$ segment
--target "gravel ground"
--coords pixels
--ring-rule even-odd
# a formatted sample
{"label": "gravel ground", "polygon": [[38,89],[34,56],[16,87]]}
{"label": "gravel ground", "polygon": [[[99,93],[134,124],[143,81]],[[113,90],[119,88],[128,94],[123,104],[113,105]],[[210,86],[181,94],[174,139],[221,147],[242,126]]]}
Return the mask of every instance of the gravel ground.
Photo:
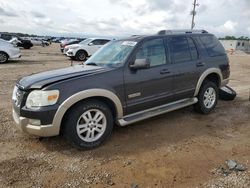
{"label": "gravel ground", "polygon": [[250,86],[250,56],[242,54],[230,55],[231,67],[231,79],[230,84],[238,93],[237,99],[230,102],[220,101],[215,111],[208,115],[202,115],[195,113],[191,107],[183,109],[153,118],[122,128],[115,128],[112,137],[102,146],[92,151],[80,151],[68,145],[61,137],[43,138],[37,138],[24,134],[16,128],[11,116],[11,95],[16,80],[22,76],[47,70],[70,66],[70,60],[59,52],[59,44],[54,44],[48,47],[35,47],[30,50],[22,50],[22,56],[20,60],[0,65],[0,176],[0,187],[138,187],[207,187],[211,188],[228,187],[235,187],[239,188],[250,187],[250,180],[249,171],[231,173],[227,176],[211,172],[228,159],[235,159],[249,168],[248,162],[250,154],[250,104],[249,100]]}

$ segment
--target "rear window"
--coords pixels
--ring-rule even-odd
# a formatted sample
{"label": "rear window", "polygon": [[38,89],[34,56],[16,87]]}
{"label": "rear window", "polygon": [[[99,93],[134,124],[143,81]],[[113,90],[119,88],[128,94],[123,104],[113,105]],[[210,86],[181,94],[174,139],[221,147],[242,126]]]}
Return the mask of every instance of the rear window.
{"label": "rear window", "polygon": [[222,45],[217,39],[216,37],[212,36],[200,36],[200,39],[203,44],[205,47],[207,51],[209,56],[213,57],[214,56],[218,56],[225,55],[225,51]]}

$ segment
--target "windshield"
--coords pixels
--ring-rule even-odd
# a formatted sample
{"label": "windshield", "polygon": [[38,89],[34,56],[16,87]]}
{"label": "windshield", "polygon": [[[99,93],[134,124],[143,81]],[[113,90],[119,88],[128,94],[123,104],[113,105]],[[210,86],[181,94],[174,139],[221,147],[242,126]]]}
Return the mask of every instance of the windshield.
{"label": "windshield", "polygon": [[84,45],[87,44],[93,40],[91,39],[86,39],[82,41],[78,44]]}
{"label": "windshield", "polygon": [[108,43],[92,56],[87,60],[85,64],[87,65],[106,66],[111,66],[118,67],[123,65],[125,60],[128,56],[134,47],[137,43],[138,42],[130,41],[113,41]]}

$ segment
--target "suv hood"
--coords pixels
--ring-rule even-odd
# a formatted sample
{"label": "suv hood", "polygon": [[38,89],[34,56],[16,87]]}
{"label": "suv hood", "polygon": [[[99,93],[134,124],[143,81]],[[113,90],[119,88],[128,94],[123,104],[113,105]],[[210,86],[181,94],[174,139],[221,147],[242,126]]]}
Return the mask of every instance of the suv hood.
{"label": "suv hood", "polygon": [[109,68],[100,67],[96,66],[80,65],[76,65],[71,67],[44,72],[35,74],[21,78],[17,83],[18,87],[19,87],[24,90],[33,89],[40,89],[48,85],[56,82],[78,77],[83,76],[85,76],[97,73],[105,72],[109,70]]}

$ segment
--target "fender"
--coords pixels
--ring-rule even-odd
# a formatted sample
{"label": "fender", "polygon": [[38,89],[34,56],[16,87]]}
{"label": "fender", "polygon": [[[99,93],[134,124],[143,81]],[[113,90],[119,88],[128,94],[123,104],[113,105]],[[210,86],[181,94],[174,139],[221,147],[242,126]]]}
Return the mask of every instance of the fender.
{"label": "fender", "polygon": [[64,116],[67,110],[72,106],[78,102],[84,99],[91,97],[104,97],[109,99],[115,104],[116,110],[117,118],[122,118],[123,116],[123,110],[121,102],[117,95],[110,91],[105,89],[89,89],[77,93],[71,96],[62,103],[59,107],[53,119],[53,126],[59,135],[61,123]]}
{"label": "fender", "polygon": [[219,81],[219,85],[221,85],[221,82],[223,79],[221,72],[222,71],[218,68],[210,68],[208,69],[204,72],[202,74],[199,79],[197,84],[196,87],[195,91],[194,96],[197,96],[199,92],[201,86],[205,78],[210,74],[215,73],[219,76],[220,80]]}

